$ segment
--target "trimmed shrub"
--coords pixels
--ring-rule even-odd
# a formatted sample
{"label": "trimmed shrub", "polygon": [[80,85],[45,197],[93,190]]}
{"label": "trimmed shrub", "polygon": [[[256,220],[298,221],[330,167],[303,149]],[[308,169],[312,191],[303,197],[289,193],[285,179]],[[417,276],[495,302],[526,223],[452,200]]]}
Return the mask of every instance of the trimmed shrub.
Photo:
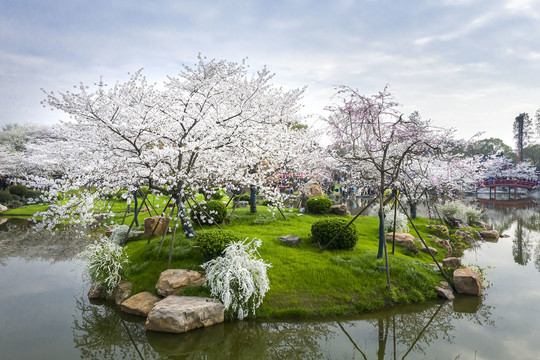
{"label": "trimmed shrub", "polygon": [[216,192],[212,193],[211,197],[215,200],[221,200],[225,195],[225,191],[222,189],[216,189],[215,188]]}
{"label": "trimmed shrub", "polygon": [[[348,222],[347,220],[343,219],[330,218],[319,220],[313,223],[311,228],[312,240],[313,242],[317,242],[322,246],[328,244]],[[328,246],[328,249],[352,249],[357,244],[358,238],[357,229],[352,223],[335,241]]]}
{"label": "trimmed shrub", "polygon": [[309,213],[318,214],[322,214],[327,213],[333,202],[329,199],[321,196],[319,197],[313,197],[307,200],[306,204],[306,208]]}
{"label": "trimmed shrub", "polygon": [[0,204],[5,204],[9,203],[13,200],[14,196],[12,194],[8,193],[0,193]]}
{"label": "trimmed shrub", "polygon": [[221,255],[226,247],[231,242],[236,242],[244,240],[240,235],[232,231],[215,229],[216,230],[210,230],[203,233],[195,239],[195,244],[202,250],[204,257],[208,260],[213,259]]}
{"label": "trimmed shrub", "polygon": [[[199,205],[192,208],[191,215],[193,219],[197,219],[203,224],[207,224],[220,223],[224,221],[227,214],[227,210],[225,205],[221,201],[217,200],[211,200],[203,204]],[[212,218],[208,218],[207,214],[211,217]]]}
{"label": "trimmed shrub", "polygon": [[25,186],[21,185],[14,185],[9,188],[9,192],[12,194],[17,195],[21,197],[25,197],[28,191],[28,190]]}
{"label": "trimmed shrub", "polygon": [[250,195],[248,194],[240,194],[242,195],[238,195],[234,197],[234,201],[248,201],[248,203],[250,199]]}
{"label": "trimmed shrub", "polygon": [[26,194],[27,199],[28,198],[37,199],[43,194],[41,192],[32,190],[28,190]]}

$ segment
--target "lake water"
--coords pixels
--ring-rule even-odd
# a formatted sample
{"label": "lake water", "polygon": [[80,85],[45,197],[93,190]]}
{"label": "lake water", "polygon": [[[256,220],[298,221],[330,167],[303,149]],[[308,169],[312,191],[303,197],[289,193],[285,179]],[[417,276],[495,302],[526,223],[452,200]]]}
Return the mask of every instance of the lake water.
{"label": "lake water", "polygon": [[510,236],[495,243],[483,243],[478,249],[465,253],[464,264],[475,264],[487,270],[487,278],[492,284],[480,298],[461,296],[452,302],[439,300],[424,304],[399,307],[359,316],[296,321],[246,321],[221,324],[180,335],[172,335],[146,332],[143,319],[123,314],[110,304],[91,304],[86,297],[88,285],[82,284],[82,270],[71,258],[86,245],[88,239],[79,235],[75,228],[54,235],[30,232],[25,221],[10,220],[0,225],[0,359],[290,359],[539,359],[540,352],[540,210],[533,201],[526,204],[486,204],[485,217],[497,230]]}

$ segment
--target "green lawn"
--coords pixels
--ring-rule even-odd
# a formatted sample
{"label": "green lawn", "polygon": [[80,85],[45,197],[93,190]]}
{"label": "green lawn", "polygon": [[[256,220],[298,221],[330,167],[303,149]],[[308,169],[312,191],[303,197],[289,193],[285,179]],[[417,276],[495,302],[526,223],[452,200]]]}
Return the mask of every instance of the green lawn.
{"label": "green lawn", "polygon": [[[250,214],[248,209],[237,209],[230,223],[221,227],[240,234],[244,237],[262,239],[262,245],[259,251],[262,258],[273,266],[268,271],[270,289],[256,315],[262,317],[297,316],[312,315],[334,315],[373,310],[390,304],[418,302],[435,297],[434,288],[444,277],[429,264],[433,261],[429,255],[424,253],[414,254],[397,245],[395,254],[389,254],[391,271],[391,296],[386,289],[386,273],[376,267],[384,265],[384,259],[376,259],[378,243],[378,220],[374,217],[359,217],[355,223],[359,234],[359,241],[353,251],[327,251],[320,253],[318,245],[310,243],[310,229],[313,222],[326,216],[298,215],[297,210],[286,212],[287,222],[277,212],[274,218],[264,206],[258,206],[258,214]],[[155,291],[155,285],[160,273],[166,269],[170,244],[170,235],[165,238],[163,248],[159,251],[161,237],[154,237],[147,246],[147,239],[131,241],[125,247],[132,263],[126,272],[126,279],[135,283],[135,291]],[[201,253],[193,247],[180,231],[175,240],[171,268],[181,268],[201,270],[200,266],[204,261]],[[297,247],[290,247],[279,242],[276,237],[289,234],[296,235],[302,238],[302,243]],[[209,295],[209,289],[202,287],[188,290],[183,294]],[[426,219],[417,219],[416,224],[421,230],[423,237],[429,233],[425,230]],[[427,240],[429,245],[439,250],[438,261],[445,257],[444,251]],[[199,233],[204,230],[196,228]]]}

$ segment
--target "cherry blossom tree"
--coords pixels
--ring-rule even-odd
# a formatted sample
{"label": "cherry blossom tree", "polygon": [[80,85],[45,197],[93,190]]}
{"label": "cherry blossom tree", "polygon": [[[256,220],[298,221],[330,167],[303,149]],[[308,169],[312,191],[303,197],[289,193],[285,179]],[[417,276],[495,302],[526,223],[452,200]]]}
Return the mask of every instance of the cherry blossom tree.
{"label": "cherry blossom tree", "polygon": [[[47,97],[43,104],[70,114],[70,119],[62,122],[65,141],[53,150],[60,154],[70,154],[63,161],[65,172],[61,184],[63,191],[69,188],[99,189],[84,193],[88,198],[115,193],[126,188],[130,194],[143,185],[171,197],[179,204],[179,215],[187,237],[194,236],[185,208],[186,201],[198,189],[204,188],[210,191],[215,186],[229,183],[253,185],[264,187],[268,174],[276,171],[302,147],[292,145],[305,136],[305,131],[292,130],[291,125],[300,121],[299,102],[304,89],[286,91],[271,84],[273,75],[265,68],[251,74],[244,60],[239,63],[211,60],[200,56],[194,67],[184,66],[177,76],[171,76],[161,84],[149,84],[140,69],[124,82],[118,82],[110,87],[102,83],[92,88],[83,84],[63,93],[45,92]],[[89,207],[78,211],[89,212]]]}
{"label": "cherry blossom tree", "polygon": [[352,176],[359,181],[372,180],[378,184],[379,206],[379,249],[377,257],[381,258],[384,254],[388,263],[384,230],[384,194],[386,190],[394,188],[401,175],[405,160],[411,156],[424,156],[441,154],[445,149],[450,148],[451,130],[436,129],[431,123],[414,114],[407,119],[400,113],[398,104],[386,87],[380,92],[371,96],[363,96],[356,90],[346,86],[340,86],[335,97],[340,102],[327,108],[331,113],[327,120],[333,140],[330,151],[336,161],[349,170]]}

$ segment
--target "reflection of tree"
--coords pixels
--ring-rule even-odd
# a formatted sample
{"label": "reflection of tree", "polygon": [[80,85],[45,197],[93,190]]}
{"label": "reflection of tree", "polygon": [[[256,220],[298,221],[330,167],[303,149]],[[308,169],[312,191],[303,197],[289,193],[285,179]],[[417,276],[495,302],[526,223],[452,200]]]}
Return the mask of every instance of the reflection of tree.
{"label": "reflection of tree", "polygon": [[531,257],[532,244],[530,240],[530,232],[523,229],[522,223],[518,217],[516,224],[516,228],[513,241],[512,250],[513,257],[515,262],[520,265],[527,265]]}
{"label": "reflection of tree", "polygon": [[[491,318],[492,306],[480,305],[481,298],[476,298],[477,303],[470,303],[470,297],[458,298],[453,302],[432,303],[420,311],[412,311],[407,314],[394,309],[382,314],[372,315],[376,318],[366,319],[377,330],[378,342],[377,359],[384,359],[391,350],[393,354],[392,358],[408,358],[411,353],[420,353],[425,356],[430,344],[437,340],[442,339],[450,343],[454,343],[456,329],[453,322],[465,319],[475,324],[494,326],[494,322]],[[354,328],[354,322],[344,322],[344,326],[340,326],[363,358],[371,358],[369,354],[366,354],[348,334],[346,327]],[[393,345],[389,345],[389,338],[392,338]],[[460,311],[456,311],[457,306]]]}
{"label": "reflection of tree", "polygon": [[73,333],[73,339],[76,348],[80,350],[82,359],[147,359],[154,358],[153,352],[146,339],[146,332],[143,322],[137,322],[134,323],[123,319],[125,315],[119,313],[114,307],[107,305],[95,305],[89,304],[85,298],[76,299],[76,313],[72,327]]}
{"label": "reflection of tree", "polygon": [[59,231],[52,232],[41,229],[39,230],[32,228],[32,223],[25,219],[10,219],[0,226],[0,247],[2,251],[0,255],[0,260],[11,257],[21,257],[30,260],[35,259],[54,262],[71,260],[77,253],[81,252],[89,239],[80,233],[88,233],[85,227],[65,226]]}

